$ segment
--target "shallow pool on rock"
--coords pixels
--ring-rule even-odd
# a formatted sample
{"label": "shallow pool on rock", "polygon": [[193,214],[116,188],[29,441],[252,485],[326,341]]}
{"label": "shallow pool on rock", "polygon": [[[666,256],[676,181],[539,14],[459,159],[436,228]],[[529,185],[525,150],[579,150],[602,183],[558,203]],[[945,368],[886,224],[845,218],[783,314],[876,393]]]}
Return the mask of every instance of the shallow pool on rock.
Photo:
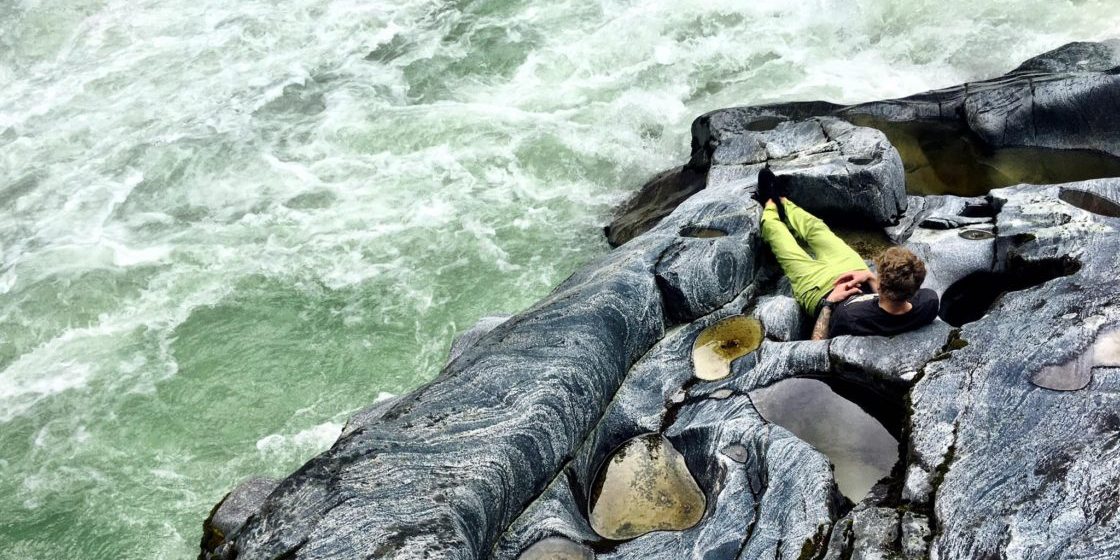
{"label": "shallow pool on rock", "polygon": [[681,229],[679,233],[681,236],[699,238],[718,238],[728,236],[727,232],[717,228],[694,226],[690,226]]}
{"label": "shallow pool on rock", "polygon": [[741,315],[724,319],[707,328],[699,334],[693,346],[692,354],[695,376],[704,380],[716,380],[727,376],[730,372],[730,364],[735,360],[757,349],[763,339],[763,331],[760,321],[755,318]]}
{"label": "shallow pool on rock", "polygon": [[627,540],[656,530],[684,530],[696,525],[704,514],[707,499],[689,470],[683,457],[668,440],[659,434],[647,434],[627,441],[618,448],[599,472],[591,495],[590,520],[592,528],[603,537],[614,540]]}
{"label": "shallow pool on rock", "polygon": [[854,502],[859,502],[879,480],[887,476],[898,460],[898,442],[882,424],[854,403],[839,396],[825,383],[817,380],[795,378],[781,381],[770,386],[752,391],[750,396],[760,414],[768,421],[782,426],[826,455],[834,467],[835,478],[841,493]]}
{"label": "shallow pool on rock", "polygon": [[879,228],[853,227],[849,225],[837,225],[832,228],[836,235],[865,259],[874,259],[883,251],[895,245],[883,229]]}
{"label": "shallow pool on rock", "polygon": [[958,124],[932,121],[892,122],[868,115],[850,115],[847,119],[854,124],[880,129],[899,152],[905,166],[907,190],[910,194],[921,195],[951,194],[962,196],[983,196],[993,189],[1024,183],[1037,184],[1057,184],[1099,178],[1120,176],[1120,159],[1103,153],[1089,150],[1065,150],[1019,147],[992,150],[976,135]]}
{"label": "shallow pool on rock", "polygon": [[1031,382],[1040,387],[1058,391],[1075,391],[1083,389],[1088,386],[1092,379],[1092,369],[1096,367],[1120,367],[1120,329],[1114,329],[1099,333],[1093,343],[1077,357],[1063,364],[1046,366],[1031,377]]}
{"label": "shallow pool on rock", "polygon": [[534,544],[519,555],[517,560],[594,560],[594,554],[592,550],[586,546],[561,537],[548,537]]}

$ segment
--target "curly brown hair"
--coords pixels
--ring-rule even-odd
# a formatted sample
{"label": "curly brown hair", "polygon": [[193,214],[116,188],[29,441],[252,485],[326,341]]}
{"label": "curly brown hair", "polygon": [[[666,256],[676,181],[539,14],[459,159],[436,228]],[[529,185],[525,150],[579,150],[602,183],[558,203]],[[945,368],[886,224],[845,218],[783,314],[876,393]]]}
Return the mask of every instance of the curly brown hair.
{"label": "curly brown hair", "polygon": [[894,301],[902,302],[907,301],[915,295],[923,283],[926,276],[926,269],[922,260],[909,250],[902,247],[892,247],[882,252],[875,260],[879,281],[879,292],[881,296]]}

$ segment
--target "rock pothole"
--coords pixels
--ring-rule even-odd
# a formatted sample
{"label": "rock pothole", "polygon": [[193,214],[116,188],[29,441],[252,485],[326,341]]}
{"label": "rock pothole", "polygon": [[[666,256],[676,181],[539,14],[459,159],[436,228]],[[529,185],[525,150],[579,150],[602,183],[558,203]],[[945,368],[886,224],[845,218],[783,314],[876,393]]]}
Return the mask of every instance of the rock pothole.
{"label": "rock pothole", "polygon": [[854,502],[862,500],[876,483],[889,475],[899,459],[898,442],[886,427],[855,403],[840,396],[825,383],[816,379],[791,378],[751,392],[750,396],[757,410],[767,421],[782,426],[823,453],[833,465],[836,482],[841,493]]}
{"label": "rock pothole", "polygon": [[1059,199],[1067,203],[1086,211],[1094,213],[1102,216],[1115,218],[1120,217],[1120,202],[1107,197],[1100,194],[1088,191],[1075,189],[1062,189],[1059,194]]}
{"label": "rock pothole", "polygon": [[975,272],[964,277],[947,288],[942,296],[939,317],[950,325],[957,327],[981,319],[1004,293],[1021,290],[1037,286],[1054,279],[1072,274],[1081,268],[1077,261],[1066,257],[1027,264],[1023,263],[1008,267],[1007,271],[1002,272],[984,271]]}
{"label": "rock pothole", "polygon": [[595,556],[593,551],[586,546],[561,537],[549,537],[538,542],[528,548],[518,556],[518,560],[593,560]]}
{"label": "rock pothole", "polygon": [[721,229],[712,227],[698,226],[687,226],[680,230],[679,235],[683,237],[706,238],[714,238],[725,237],[729,234]]}
{"label": "rock pothole", "polygon": [[995,234],[989,230],[977,229],[963,229],[957,234],[962,238],[973,241],[977,241],[991,239],[995,238]]}
{"label": "rock pothole", "polygon": [[692,355],[695,377],[704,380],[717,380],[730,375],[730,366],[733,361],[754,351],[759,347],[764,335],[761,323],[758,319],[740,315],[721,320],[700,333],[693,344]]}
{"label": "rock pothole", "polygon": [[682,454],[662,435],[654,433],[636,437],[627,441],[614,451],[607,461],[600,469],[592,490],[589,517],[592,528],[602,537],[613,540],[629,540],[650,532],[665,530],[680,531],[694,526],[702,519],[706,506],[706,498],[689,469]]}
{"label": "rock pothole", "polygon": [[883,132],[900,154],[905,168],[907,193],[917,195],[934,195],[949,194],[968,197],[985,195],[993,189],[1022,184],[1056,184],[1100,178],[1120,176],[1120,158],[1092,150],[1063,150],[1033,147],[993,148],[961,123],[942,121],[923,121],[893,122],[869,115],[853,114],[845,118],[854,124],[877,129]]}
{"label": "rock pothole", "polygon": [[853,227],[849,225],[841,224],[833,227],[834,233],[865,259],[873,259],[886,249],[896,245],[882,228]]}
{"label": "rock pothole", "polygon": [[1092,369],[1098,367],[1120,367],[1120,329],[1112,329],[1098,334],[1090,346],[1074,358],[1064,363],[1044,367],[1031,377],[1031,382],[1039,387],[1059,391],[1078,391],[1088,386],[1092,379]]}

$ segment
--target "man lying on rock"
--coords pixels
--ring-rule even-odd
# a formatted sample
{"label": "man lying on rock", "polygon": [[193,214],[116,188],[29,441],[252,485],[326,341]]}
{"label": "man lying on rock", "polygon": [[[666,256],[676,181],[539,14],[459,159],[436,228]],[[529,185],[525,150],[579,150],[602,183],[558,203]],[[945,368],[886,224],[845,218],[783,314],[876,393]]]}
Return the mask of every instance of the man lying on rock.
{"label": "man lying on rock", "polygon": [[[759,173],[757,199],[765,204],[761,223],[762,234],[786,275],[790,278],[795,298],[801,307],[817,318],[812,335],[812,340],[823,340],[831,336],[852,335],[860,336],[875,335],[891,336],[929,324],[937,315],[939,304],[937,295],[933,290],[920,288],[926,276],[925,265],[913,252],[901,247],[890,247],[875,259],[876,275],[869,270],[862,257],[832,232],[824,222],[799,207],[785,197],[787,177],[776,177],[768,167]],[[815,254],[814,259],[798,243],[793,234],[801,238]]]}

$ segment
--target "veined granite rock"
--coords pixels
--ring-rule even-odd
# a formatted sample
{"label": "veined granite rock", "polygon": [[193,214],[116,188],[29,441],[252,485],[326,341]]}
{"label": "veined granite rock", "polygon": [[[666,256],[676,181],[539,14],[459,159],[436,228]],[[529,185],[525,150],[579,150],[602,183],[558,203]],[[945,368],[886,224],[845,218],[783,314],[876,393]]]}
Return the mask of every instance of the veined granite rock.
{"label": "veined granite rock", "polygon": [[[1101,332],[1120,323],[1116,270],[1120,263],[1115,247],[1120,240],[1120,222],[1071,207],[1057,199],[1062,186],[1005,188],[991,194],[1000,210],[997,219],[1001,259],[1006,266],[1023,266],[1072,258],[1082,265],[1074,274],[1049,281],[1041,287],[1006,294],[988,315],[960,330],[960,348],[925,367],[926,375],[913,391],[912,452],[902,497],[912,505],[928,508],[935,531],[930,553],[936,558],[978,558],[993,555],[1040,558],[1112,558],[1120,554],[1116,515],[1120,502],[1120,419],[1116,387],[1120,379],[1117,368],[1097,368],[1087,389],[1074,392],[1050,391],[1031,384],[1030,377],[1045,366],[1070,360],[1086,349]],[[1120,183],[1115,180],[1081,183],[1075,188],[1106,192]]]}
{"label": "veined granite rock", "polygon": [[769,130],[750,130],[723,138],[713,149],[708,176],[708,187],[745,179],[757,181],[757,174],[763,165],[770,165],[777,175],[789,176],[789,196],[806,210],[822,218],[883,225],[895,223],[906,208],[904,171],[900,156],[881,131],[859,127],[838,119],[821,117],[798,121],[784,121]]}
{"label": "veined granite rock", "polygon": [[[716,148],[703,174],[706,188],[735,184],[756,184],[758,171],[769,165],[777,174],[789,176],[790,197],[807,210],[826,219],[842,219],[848,223],[895,224],[906,208],[904,172],[900,156],[881,131],[870,128],[858,127],[840,119],[823,117],[794,122],[780,122],[771,127],[754,127],[736,135],[727,135]],[[661,216],[666,208],[682,202],[681,193],[668,190],[660,177],[630,200],[608,227],[608,239],[614,247],[631,239],[631,234],[651,227],[652,216]],[[684,188],[691,193],[695,187],[695,181]],[[701,166],[690,164],[683,169],[695,169]]]}

